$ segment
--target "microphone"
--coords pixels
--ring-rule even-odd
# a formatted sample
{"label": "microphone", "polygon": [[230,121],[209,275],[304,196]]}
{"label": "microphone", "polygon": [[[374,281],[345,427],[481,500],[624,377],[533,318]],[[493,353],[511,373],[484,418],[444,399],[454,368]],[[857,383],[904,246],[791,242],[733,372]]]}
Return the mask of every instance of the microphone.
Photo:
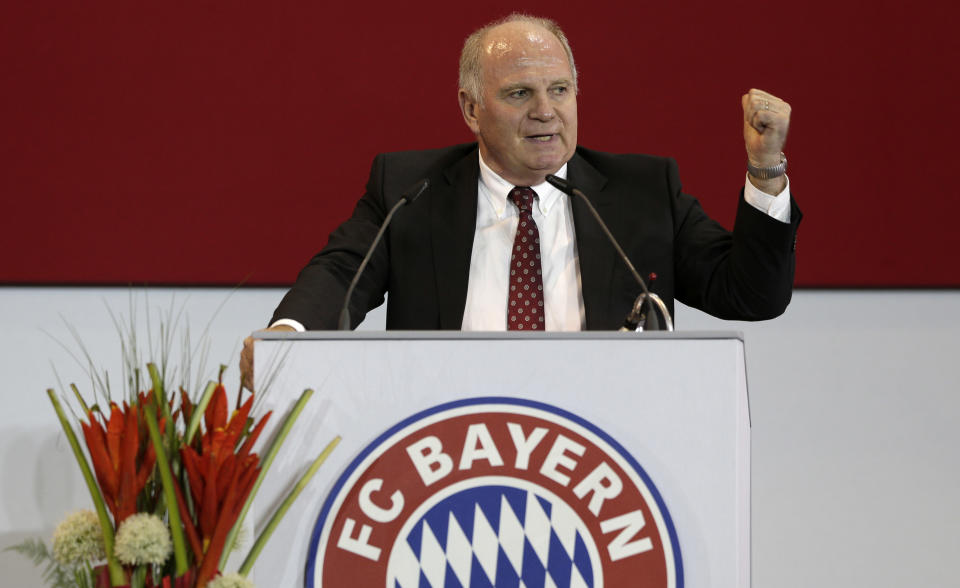
{"label": "microphone", "polygon": [[649,330],[661,330],[654,311],[655,305],[662,313],[667,331],[673,331],[672,320],[663,301],[655,294],[650,293],[646,284],[607,226],[585,194],[570,182],[549,173],[545,180],[559,190],[571,197],[579,197],[585,204],[643,291],[636,300],[632,309],[625,319],[624,324],[620,330],[642,331],[648,323],[648,314],[645,310],[649,308]]}
{"label": "microphone", "polygon": [[354,290],[362,274],[383,236],[394,215],[399,208],[416,200],[429,186],[429,179],[424,178],[406,190],[395,205],[390,209],[374,239],[348,287],[342,309],[339,315],[338,330],[350,330],[351,324],[349,309],[349,304]]}

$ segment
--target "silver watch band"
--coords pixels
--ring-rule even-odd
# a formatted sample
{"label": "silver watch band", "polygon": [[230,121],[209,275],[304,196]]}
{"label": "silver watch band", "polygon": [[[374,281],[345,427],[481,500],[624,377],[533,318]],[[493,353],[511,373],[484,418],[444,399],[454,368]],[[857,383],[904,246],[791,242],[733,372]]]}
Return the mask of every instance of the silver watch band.
{"label": "silver watch band", "polygon": [[780,163],[774,166],[761,168],[755,166],[748,160],[747,165],[748,173],[752,176],[758,179],[764,180],[776,178],[785,174],[787,169],[787,159],[784,153],[780,152]]}

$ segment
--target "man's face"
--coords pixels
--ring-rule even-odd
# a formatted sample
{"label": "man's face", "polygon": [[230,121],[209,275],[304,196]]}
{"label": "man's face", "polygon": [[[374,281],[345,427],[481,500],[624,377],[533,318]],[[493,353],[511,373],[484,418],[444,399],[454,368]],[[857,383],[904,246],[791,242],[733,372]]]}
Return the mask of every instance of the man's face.
{"label": "man's face", "polygon": [[461,107],[468,125],[477,136],[481,153],[485,162],[502,177],[515,185],[532,186],[543,182],[545,175],[556,172],[575,152],[577,137],[577,106],[573,75],[565,51],[557,38],[550,32],[530,23],[516,22],[497,27],[484,37],[481,69],[483,78],[482,99],[480,103],[474,102],[462,89],[460,93]]}

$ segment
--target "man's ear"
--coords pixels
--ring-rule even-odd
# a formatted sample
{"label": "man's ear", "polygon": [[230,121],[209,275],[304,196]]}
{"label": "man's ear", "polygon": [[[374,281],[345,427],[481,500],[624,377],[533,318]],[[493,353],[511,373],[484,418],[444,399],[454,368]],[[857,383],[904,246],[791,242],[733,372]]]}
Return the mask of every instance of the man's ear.
{"label": "man's ear", "polygon": [[462,114],[467,125],[474,134],[479,134],[479,124],[477,115],[477,111],[480,107],[475,100],[471,97],[467,91],[461,88],[458,93],[458,98]]}

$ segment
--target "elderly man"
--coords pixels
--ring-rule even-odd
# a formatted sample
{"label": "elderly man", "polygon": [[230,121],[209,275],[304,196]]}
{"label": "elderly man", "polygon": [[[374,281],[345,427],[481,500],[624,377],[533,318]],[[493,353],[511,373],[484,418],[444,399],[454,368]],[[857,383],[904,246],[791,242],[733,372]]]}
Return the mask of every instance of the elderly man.
{"label": "elderly man", "polygon": [[[673,297],[721,318],[757,320],[779,316],[789,302],[792,292],[794,235],[800,216],[790,198],[782,153],[789,125],[790,105],[767,93],[754,89],[742,97],[748,173],[732,235],[706,216],[695,199],[682,193],[675,163],[668,158],[600,153],[577,145],[577,72],[567,38],[554,22],[517,14],[476,31],[466,41],[461,55],[459,101],[465,122],[477,138],[477,143],[429,151],[382,154],[375,159],[366,190],[351,218],[332,233],[327,247],[306,266],[275,312],[271,329],[335,329],[346,289],[385,215],[406,189],[424,177],[431,181],[426,193],[398,215],[364,273],[349,307],[355,324],[389,292],[387,327],[392,329],[537,330],[617,329],[638,294],[638,287],[582,203],[570,199],[544,181],[549,173],[569,180],[587,193],[641,274],[658,276],[652,288],[672,308]],[[252,340],[246,340],[240,366],[249,385],[252,372]]]}

